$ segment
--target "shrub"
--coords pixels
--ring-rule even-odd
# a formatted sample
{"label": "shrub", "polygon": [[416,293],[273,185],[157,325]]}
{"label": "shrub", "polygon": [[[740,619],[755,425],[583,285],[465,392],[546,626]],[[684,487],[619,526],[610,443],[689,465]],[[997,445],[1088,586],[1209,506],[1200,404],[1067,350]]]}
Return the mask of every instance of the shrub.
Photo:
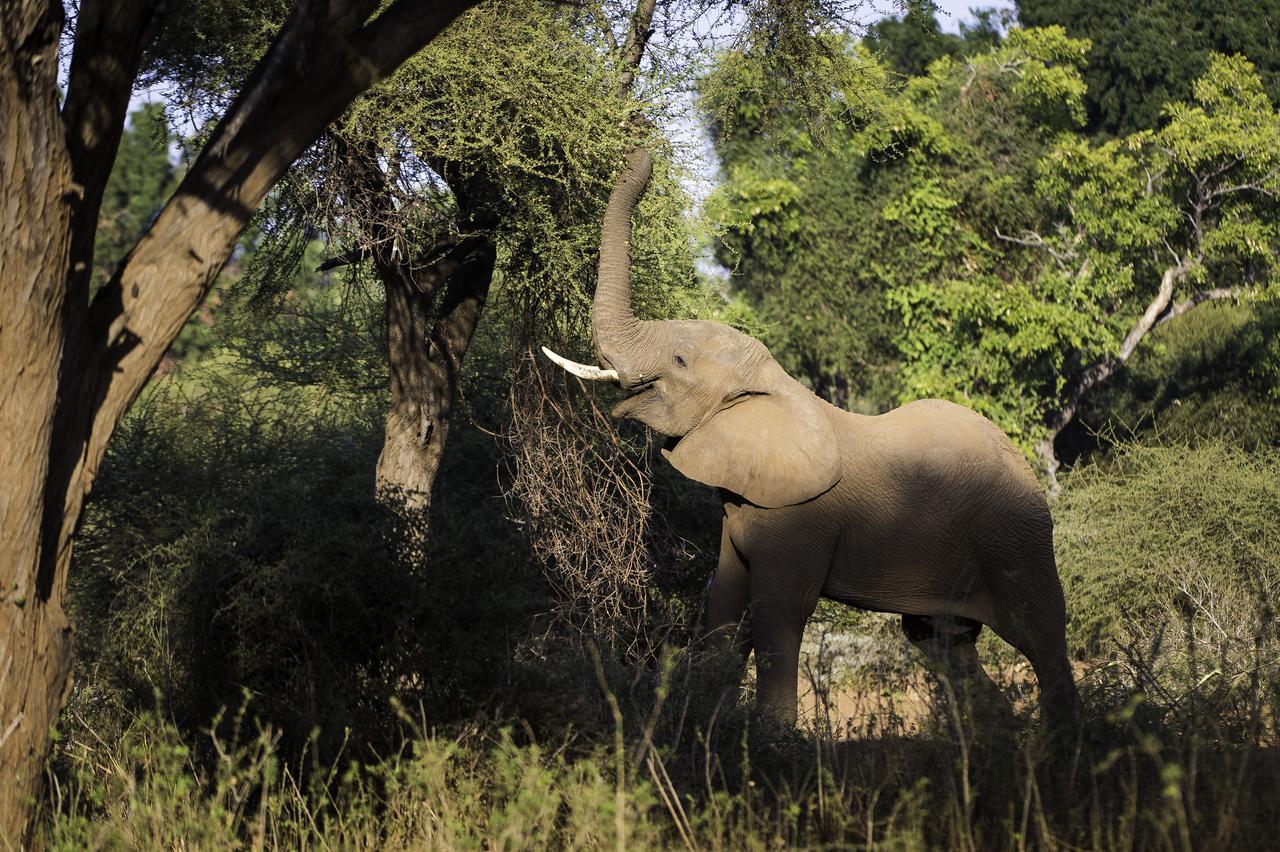
{"label": "shrub", "polygon": [[456,718],[490,699],[510,667],[511,651],[530,615],[544,607],[546,591],[527,560],[491,478],[475,476],[475,468],[491,471],[496,463],[493,441],[460,429],[441,486],[456,492],[431,519],[438,530],[425,554],[404,553],[406,517],[374,499],[373,469],[380,441],[370,401],[325,398],[307,389],[265,388],[230,370],[162,382],[122,425],[95,489],[71,571],[70,610],[79,636],[76,685],[66,718],[72,741],[93,734],[109,739],[141,711],[157,711],[187,734],[206,729],[224,706],[238,706],[247,694],[251,715],[281,732],[285,754],[298,755],[318,729],[320,752],[329,756],[343,746],[358,755],[396,747],[401,738],[391,701],[425,709],[436,719]]}
{"label": "shrub", "polygon": [[1207,440],[1197,445],[1183,443],[1155,446],[1127,444],[1120,447],[1103,463],[1075,470],[1063,496],[1054,509],[1059,566],[1068,600],[1073,644],[1081,655],[1097,654],[1104,641],[1124,641],[1150,636],[1188,621],[1198,636],[1217,633],[1248,646],[1261,631],[1274,629],[1275,610],[1280,593],[1280,459],[1271,454],[1251,454],[1219,440]]}

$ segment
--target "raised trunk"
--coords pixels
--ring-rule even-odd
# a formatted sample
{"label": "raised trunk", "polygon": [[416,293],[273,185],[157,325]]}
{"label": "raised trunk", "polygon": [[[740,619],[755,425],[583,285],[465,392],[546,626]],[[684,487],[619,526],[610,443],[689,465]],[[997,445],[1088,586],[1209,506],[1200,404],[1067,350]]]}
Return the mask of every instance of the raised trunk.
{"label": "raised trunk", "polygon": [[611,193],[602,223],[598,281],[593,303],[592,331],[601,364],[618,370],[625,382],[634,376],[642,327],[632,310],[630,286],[630,236],[632,213],[651,176],[652,160],[648,151],[641,145],[630,152],[623,172]]}
{"label": "raised trunk", "polygon": [[[493,273],[495,250],[488,238],[471,238],[457,245],[423,273],[412,279],[378,264],[387,299],[387,350],[392,400],[385,427],[383,448],[377,464],[376,486],[380,496],[393,500],[412,513],[426,512],[446,444],[461,366],[485,304]],[[447,278],[448,285],[438,319],[431,310],[436,285]]]}

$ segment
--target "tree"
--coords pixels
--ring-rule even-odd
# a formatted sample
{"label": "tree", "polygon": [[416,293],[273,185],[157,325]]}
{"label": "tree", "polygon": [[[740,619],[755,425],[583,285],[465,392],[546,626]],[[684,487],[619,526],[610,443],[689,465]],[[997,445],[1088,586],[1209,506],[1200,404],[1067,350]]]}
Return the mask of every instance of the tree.
{"label": "tree", "polygon": [[960,22],[958,35],[942,31],[932,4],[914,3],[901,18],[887,17],[872,24],[863,39],[863,45],[896,73],[905,76],[920,76],[925,74],[930,64],[943,56],[959,58],[975,52],[992,48],[1000,42],[1000,28],[995,9],[976,10],[974,23]]}
{"label": "tree", "polygon": [[345,0],[323,4],[298,2],[212,132],[173,195],[107,282],[89,298],[97,224],[107,182],[117,154],[131,92],[148,47],[163,26],[166,6],[137,0],[109,3],[85,0],[78,6],[66,97],[59,103],[57,79],[64,12],[55,0],[8,0],[0,6],[0,104],[0,195],[7,200],[0,239],[0,359],[18,367],[0,378],[0,477],[7,485],[0,520],[0,750],[0,835],[21,840],[28,834],[50,730],[67,693],[72,639],[61,605],[76,525],[112,431],[204,296],[251,216],[284,170],[362,91],[391,72],[472,4],[466,0],[448,2]]}
{"label": "tree", "polygon": [[[596,220],[615,163],[633,135],[625,130],[632,105],[620,79],[635,74],[649,30],[654,4],[641,3],[622,43],[637,45],[625,54],[614,41],[602,52],[583,32],[589,21],[607,29],[610,22],[549,10],[495,6],[493,16],[474,18],[367,95],[334,134],[330,193],[335,198],[323,225],[343,251],[330,267],[352,258],[367,260],[386,297],[386,356],[392,397],[377,474],[377,490],[414,512],[425,512],[445,447],[462,364],[485,307],[496,270],[511,282],[512,293],[540,290],[539,298],[568,289],[588,289],[581,275],[594,251]],[[456,114],[473,116],[467,134],[457,133]]]}
{"label": "tree", "polygon": [[1110,379],[1152,328],[1206,302],[1267,292],[1275,254],[1276,114],[1249,62],[1215,56],[1189,104],[1170,105],[1162,128],[1095,145],[1075,130],[1084,124],[1082,68],[1089,44],[1051,28],[1012,31],[999,48],[958,61],[944,57],[904,86],[861,91],[867,119],[820,144],[793,123],[789,133],[722,141],[729,179],[714,203],[723,229],[720,256],[738,265],[737,285],[773,326],[781,356],[833,400],[875,410],[895,401],[938,396],[964,403],[998,422],[1055,479],[1054,441],[1092,388]]}
{"label": "tree", "polygon": [[119,149],[104,191],[95,240],[93,289],[103,285],[161,209],[173,189],[175,169],[170,159],[168,147],[172,139],[163,104],[149,104],[130,114],[128,125],[120,139]]}
{"label": "tree", "polygon": [[1025,27],[1064,26],[1071,36],[1092,42],[1083,76],[1088,88],[1086,103],[1089,132],[1119,136],[1158,126],[1165,103],[1191,99],[1194,82],[1208,70],[1211,52],[1245,55],[1254,64],[1272,103],[1280,103],[1280,3],[1275,0],[1155,0],[1139,3],[1116,3],[1103,0],[1018,0],[1018,20]]}
{"label": "tree", "polygon": [[897,293],[906,326],[903,343],[907,389],[966,400],[1023,436],[1040,459],[1056,491],[1054,439],[1074,417],[1084,395],[1113,376],[1154,328],[1210,301],[1266,295],[1275,291],[1280,229],[1275,225],[1280,197],[1280,119],[1251,64],[1242,58],[1213,56],[1207,74],[1195,83],[1193,102],[1168,105],[1164,127],[1095,145],[1079,137],[1065,136],[1043,160],[1036,191],[1047,203],[1040,224],[996,237],[1039,263],[1024,280],[1001,282],[987,275],[956,274],[936,286],[923,285]]}
{"label": "tree", "polygon": [[[845,60],[861,70],[832,103],[849,103],[859,119],[830,127],[818,138],[797,120],[776,119],[770,132],[760,133],[749,119],[767,108],[761,102],[738,100],[739,126],[716,140],[729,178],[712,200],[711,209],[722,230],[717,254],[735,272],[734,285],[758,310],[778,358],[831,401],[875,413],[902,398],[899,307],[891,295],[916,286],[927,292],[956,271],[977,267],[1016,280],[1021,267],[1002,261],[993,229],[1015,227],[1035,201],[1035,165],[1054,137],[1077,121],[1082,86],[1075,67],[1086,45],[1067,39],[1060,30],[1013,34],[1000,48],[959,61],[943,57],[925,75],[902,84],[864,53],[848,52]],[[752,58],[729,56],[716,73],[736,74],[731,64]]]}

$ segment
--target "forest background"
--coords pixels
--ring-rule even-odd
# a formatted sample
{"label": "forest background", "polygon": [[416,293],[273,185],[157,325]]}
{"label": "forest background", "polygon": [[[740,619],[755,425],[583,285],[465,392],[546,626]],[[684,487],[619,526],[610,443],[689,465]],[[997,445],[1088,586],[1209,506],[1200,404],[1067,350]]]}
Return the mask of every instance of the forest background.
{"label": "forest background", "polygon": [[[1120,4],[1081,0],[1025,0],[942,31],[928,2],[883,20],[820,2],[735,6],[708,25],[704,5],[642,2],[636,8],[493,3],[478,6],[353,104],[276,184],[210,292],[115,433],[77,534],[67,600],[76,635],[75,674],[40,804],[40,836],[52,847],[776,846],[1261,846],[1280,809],[1280,646],[1275,609],[1280,597],[1280,317],[1276,273],[1280,234],[1280,4],[1270,0]],[[1032,459],[1055,497],[1056,541],[1089,723],[1067,781],[1043,759],[1021,660],[994,640],[981,646],[1029,727],[1011,744],[953,726],[947,701],[919,676],[891,617],[823,606],[809,633],[807,719],[799,733],[762,730],[734,674],[686,655],[720,536],[716,497],[665,468],[649,435],[604,417],[612,396],[554,374],[534,354],[541,343],[590,361],[587,319],[601,211],[624,151],[639,139],[661,155],[632,239],[639,313],[718,319],[761,337],[787,369],[835,405],[873,414],[924,395],[956,400],[994,419]],[[156,35],[138,83],[165,96],[131,115],[101,206],[90,289],[102,288],[162,207],[292,4],[189,2]],[[667,127],[706,126],[720,172],[700,207],[686,192],[694,153]]]}

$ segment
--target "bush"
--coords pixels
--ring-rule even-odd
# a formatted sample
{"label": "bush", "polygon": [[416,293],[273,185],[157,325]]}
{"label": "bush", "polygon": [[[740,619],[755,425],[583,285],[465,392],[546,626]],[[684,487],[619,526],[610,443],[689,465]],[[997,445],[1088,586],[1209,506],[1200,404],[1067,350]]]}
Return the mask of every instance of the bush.
{"label": "bush", "polygon": [[1072,643],[1082,657],[1099,653],[1104,642],[1129,641],[1188,623],[1201,636],[1217,633],[1245,647],[1262,631],[1274,629],[1275,610],[1280,593],[1280,459],[1270,454],[1251,454],[1217,439],[1196,444],[1176,443],[1162,446],[1122,445],[1103,463],[1073,471],[1063,497],[1054,508],[1059,564],[1069,607]]}
{"label": "bush", "polygon": [[1206,304],[1155,330],[1113,380],[1086,396],[1076,421],[1058,441],[1059,457],[1067,462],[1119,440],[1196,442],[1205,439],[1220,439],[1252,451],[1280,446],[1280,314],[1280,302],[1270,301],[1236,304]]}
{"label": "bush", "polygon": [[[857,682],[859,719],[834,718],[836,678],[820,647],[809,670],[819,713],[801,731],[778,731],[754,718],[740,688],[738,661],[664,654],[660,665],[640,665],[621,649],[585,653],[581,641],[495,641],[495,612],[528,624],[516,603],[484,596],[510,567],[484,561],[507,545],[478,516],[432,519],[447,524],[448,573],[429,555],[420,572],[369,584],[350,577],[355,561],[325,555],[357,532],[365,537],[340,552],[393,565],[365,508],[344,517],[342,455],[318,435],[275,433],[238,409],[232,458],[260,466],[251,489],[233,476],[198,508],[177,497],[177,482],[198,486],[209,445],[198,440],[201,408],[172,423],[158,406],[125,434],[165,450],[137,456],[176,465],[158,470],[117,461],[91,530],[86,573],[114,596],[92,613],[85,643],[94,677],[80,680],[46,822],[50,846],[345,848],[599,848],[623,841],[634,848],[1038,847],[1043,848],[1265,848],[1278,813],[1280,642],[1266,604],[1277,599],[1277,462],[1211,441],[1196,447],[1125,447],[1106,464],[1075,470],[1057,507],[1059,550],[1086,713],[1085,733],[1072,755],[1055,757],[1035,733],[1034,704],[1018,702],[1019,739],[956,726],[953,708],[927,688],[918,697],[925,719],[902,716],[900,694],[920,683],[901,665],[866,664]],[[200,701],[163,703],[169,722],[138,712],[160,663],[171,666],[174,697],[193,693],[199,639],[227,652]],[[253,448],[268,434],[288,434],[323,467],[290,476]],[[206,706],[218,694],[241,714],[213,714],[204,730],[171,708]],[[223,526],[179,523],[190,518],[235,519],[250,499],[279,516]],[[116,575],[106,571],[117,539],[144,556]],[[178,613],[207,611],[206,633],[184,632]],[[254,531],[282,523],[284,546],[267,548]],[[224,564],[223,584],[194,584],[211,571],[203,556]],[[351,745],[340,747],[343,732],[312,728],[354,719]],[[168,530],[169,549],[127,545]],[[281,520],[310,512],[328,519],[329,528]],[[1008,690],[1019,689],[1016,669],[996,670]],[[114,692],[120,702],[111,715],[93,702]],[[233,691],[246,678],[255,683],[245,705]],[[244,639],[218,631],[245,623],[252,628]],[[312,502],[291,508],[283,493],[304,494]],[[326,702],[311,701],[308,685],[327,689]],[[485,693],[502,701],[496,712],[474,697]],[[403,621],[379,628],[378,611]],[[413,601],[389,601],[391,595],[428,594]],[[266,649],[255,668],[246,653]],[[506,585],[513,598],[531,586]],[[515,548],[504,555],[525,570]]]}
{"label": "bush", "polygon": [[98,482],[77,547],[68,599],[79,637],[76,685],[66,718],[73,742],[91,734],[110,739],[141,711],[156,711],[188,734],[207,729],[225,706],[239,706],[246,695],[251,715],[281,732],[283,753],[297,755],[308,746],[330,756],[342,747],[359,756],[395,748],[402,738],[391,702],[422,708],[437,720],[455,719],[490,699],[510,668],[511,650],[533,613],[545,608],[546,591],[526,557],[491,477],[474,475],[497,465],[493,440],[459,429],[440,485],[456,494],[431,519],[437,529],[426,554],[405,552],[407,517],[374,499],[373,470],[380,442],[373,405],[358,399],[328,399],[305,389],[264,389],[231,370],[203,373],[196,393],[175,380],[162,382],[121,426]]}

